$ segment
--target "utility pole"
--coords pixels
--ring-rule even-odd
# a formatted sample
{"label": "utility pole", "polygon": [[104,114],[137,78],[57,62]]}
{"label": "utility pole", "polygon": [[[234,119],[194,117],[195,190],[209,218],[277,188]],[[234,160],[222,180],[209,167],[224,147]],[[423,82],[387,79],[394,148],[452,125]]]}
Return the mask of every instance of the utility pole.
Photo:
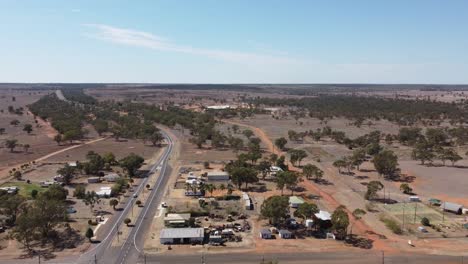
{"label": "utility pole", "polygon": [[95,253],[94,258],[94,263],[97,264],[97,257]]}
{"label": "utility pole", "polygon": [[416,223],[417,209],[417,202],[415,203],[414,218],[414,225]]}
{"label": "utility pole", "polygon": [[403,229],[402,227],[403,231],[405,227],[405,207],[406,203],[404,200],[403,205],[403,225],[402,223]]}
{"label": "utility pole", "polygon": [[382,252],[382,264],[386,263],[385,262],[385,254],[383,250]]}
{"label": "utility pole", "polygon": [[39,251],[38,256],[38,263],[40,264],[41,262],[41,256]]}
{"label": "utility pole", "polygon": [[144,264],[146,264],[146,254],[144,254]]}
{"label": "utility pole", "polygon": [[205,264],[204,252],[203,254],[202,252],[201,260],[201,264]]}

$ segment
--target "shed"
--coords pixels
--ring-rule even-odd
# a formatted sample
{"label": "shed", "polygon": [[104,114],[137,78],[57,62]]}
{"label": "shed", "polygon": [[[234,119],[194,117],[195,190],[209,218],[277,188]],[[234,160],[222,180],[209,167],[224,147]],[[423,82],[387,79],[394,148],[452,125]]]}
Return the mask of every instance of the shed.
{"label": "shed", "polygon": [[230,177],[228,173],[224,171],[214,171],[212,172],[208,172],[207,175],[207,180],[210,181],[229,181]]}
{"label": "shed", "polygon": [[280,231],[279,229],[279,237],[283,239],[288,239],[292,238],[292,232],[289,232],[291,231],[285,229],[281,229]]}
{"label": "shed", "polygon": [[319,213],[316,213],[315,216],[319,219],[323,221],[330,221],[331,219],[331,214],[329,212],[320,210]]}
{"label": "shed", "polygon": [[108,174],[103,177],[107,182],[114,182],[118,180],[119,178],[120,180],[120,176],[116,173],[110,173],[112,174]]}
{"label": "shed", "polygon": [[97,183],[101,182],[101,179],[98,177],[89,177],[87,180],[88,183]]}
{"label": "shed", "polygon": [[290,207],[295,208],[296,208],[300,205],[304,203],[304,200],[301,198],[297,196],[291,196],[290,195],[289,200]]}
{"label": "shed", "polygon": [[443,202],[440,206],[440,207],[442,210],[452,212],[458,214],[462,214],[463,207],[464,206],[459,204],[448,202]]}
{"label": "shed", "polygon": [[243,192],[242,193],[242,198],[244,202],[245,208],[247,210],[253,210],[253,204],[251,200],[251,199],[247,193]]}
{"label": "shed", "polygon": [[164,224],[167,226],[187,226],[190,219],[191,215],[190,213],[186,213],[182,214],[172,213],[174,214],[167,214],[166,218],[165,216],[164,219]]}
{"label": "shed", "polygon": [[107,186],[108,187],[101,187],[100,190],[96,192],[96,195],[99,197],[110,197],[112,192],[111,187]]}
{"label": "shed", "polygon": [[431,198],[427,201],[432,205],[440,206],[442,203],[442,201],[438,199],[434,198]]}
{"label": "shed", "polygon": [[204,237],[204,228],[163,228],[160,233],[160,244],[186,244],[199,243],[203,243]]}
{"label": "shed", "polygon": [[261,230],[260,231],[260,238],[263,239],[270,239],[272,238],[272,234],[270,230],[268,229],[263,229]]}

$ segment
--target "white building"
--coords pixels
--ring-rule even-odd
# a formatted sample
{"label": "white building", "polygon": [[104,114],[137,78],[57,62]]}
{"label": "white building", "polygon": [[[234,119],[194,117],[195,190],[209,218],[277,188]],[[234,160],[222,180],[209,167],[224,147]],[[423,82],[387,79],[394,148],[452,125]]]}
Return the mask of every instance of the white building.
{"label": "white building", "polygon": [[228,173],[224,171],[214,171],[212,172],[208,172],[207,175],[207,180],[210,181],[229,181],[230,177]]}
{"label": "white building", "polygon": [[163,228],[160,233],[160,244],[182,244],[203,243],[204,237],[204,228]]}

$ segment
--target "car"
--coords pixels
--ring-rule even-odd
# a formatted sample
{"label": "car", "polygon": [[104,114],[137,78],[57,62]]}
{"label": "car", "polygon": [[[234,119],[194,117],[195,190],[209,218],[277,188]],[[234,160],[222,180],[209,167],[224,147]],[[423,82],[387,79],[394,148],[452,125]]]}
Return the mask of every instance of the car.
{"label": "car", "polygon": [[166,202],[162,202],[161,205],[162,208],[166,208],[167,206]]}
{"label": "car", "polygon": [[74,208],[72,207],[68,207],[70,208],[66,208],[68,209],[66,210],[68,214],[76,213],[78,211]]}
{"label": "car", "polygon": [[138,196],[139,195],[135,193],[134,195],[133,193],[133,198],[137,198]]}

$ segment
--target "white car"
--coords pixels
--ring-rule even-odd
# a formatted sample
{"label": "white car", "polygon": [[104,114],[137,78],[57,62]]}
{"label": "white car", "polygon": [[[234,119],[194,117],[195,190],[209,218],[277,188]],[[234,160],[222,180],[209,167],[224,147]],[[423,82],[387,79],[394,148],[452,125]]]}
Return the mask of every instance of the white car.
{"label": "white car", "polygon": [[161,205],[162,208],[166,208],[167,206],[166,202],[162,202]]}
{"label": "white car", "polygon": [[137,193],[133,194],[133,198],[137,198],[139,196],[136,194]]}

